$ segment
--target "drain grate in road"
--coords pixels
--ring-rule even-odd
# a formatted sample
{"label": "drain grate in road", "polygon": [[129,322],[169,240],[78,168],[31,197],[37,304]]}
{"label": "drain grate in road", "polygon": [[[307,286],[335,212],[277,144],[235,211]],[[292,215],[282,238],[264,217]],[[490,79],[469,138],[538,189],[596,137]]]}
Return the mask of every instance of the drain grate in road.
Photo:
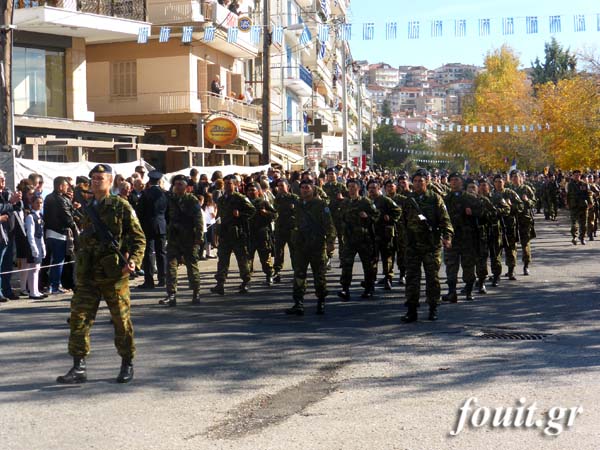
{"label": "drain grate in road", "polygon": [[552,334],[542,333],[518,332],[503,331],[489,330],[483,330],[476,336],[483,339],[506,340],[515,340],[538,341],[543,340]]}

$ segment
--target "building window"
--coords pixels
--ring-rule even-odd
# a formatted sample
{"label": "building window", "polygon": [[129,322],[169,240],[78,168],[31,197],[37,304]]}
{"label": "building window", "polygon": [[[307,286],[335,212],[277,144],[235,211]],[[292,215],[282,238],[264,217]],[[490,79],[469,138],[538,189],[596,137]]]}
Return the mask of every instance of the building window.
{"label": "building window", "polygon": [[110,77],[111,81],[110,88],[110,94],[112,98],[133,98],[137,97],[137,66],[136,61],[117,61],[111,63],[111,72]]}
{"label": "building window", "polygon": [[66,117],[65,51],[62,50],[22,47],[15,46],[13,53],[13,84],[14,110],[16,114],[63,118]]}

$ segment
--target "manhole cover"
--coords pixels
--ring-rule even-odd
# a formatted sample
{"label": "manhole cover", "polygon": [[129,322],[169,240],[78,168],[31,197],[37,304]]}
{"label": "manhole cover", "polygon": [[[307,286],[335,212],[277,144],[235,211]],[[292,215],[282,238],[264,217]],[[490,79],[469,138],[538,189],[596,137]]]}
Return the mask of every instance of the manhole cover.
{"label": "manhole cover", "polygon": [[483,330],[476,336],[483,339],[511,340],[543,340],[552,335],[545,333],[517,332],[503,331],[487,330]]}

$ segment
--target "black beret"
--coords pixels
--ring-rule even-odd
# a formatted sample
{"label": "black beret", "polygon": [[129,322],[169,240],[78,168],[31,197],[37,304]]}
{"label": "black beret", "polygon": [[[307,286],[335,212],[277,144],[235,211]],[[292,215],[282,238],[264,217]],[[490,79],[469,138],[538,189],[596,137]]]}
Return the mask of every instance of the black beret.
{"label": "black beret", "polygon": [[454,171],[456,172],[452,172],[448,177],[449,180],[453,178],[458,178],[462,179],[462,175],[458,172]]}
{"label": "black beret", "polygon": [[313,180],[311,179],[302,179],[299,184],[302,185],[309,185],[313,186],[314,184]]}
{"label": "black beret", "polygon": [[76,185],[81,184],[88,184],[90,183],[90,179],[88,177],[82,176],[77,176],[76,179]]}
{"label": "black beret", "polygon": [[186,185],[188,181],[188,177],[182,174],[179,174],[172,177],[171,181],[173,185],[175,182],[182,181],[186,183]]}
{"label": "black beret", "polygon": [[516,169],[515,169],[511,171],[510,174],[511,177],[515,175],[520,175],[520,171]]}
{"label": "black beret", "polygon": [[326,169],[325,173],[327,174],[330,173],[335,173],[335,172],[334,168],[330,167],[331,168]]}
{"label": "black beret", "polygon": [[572,171],[572,174],[579,173],[581,173],[581,170],[580,169],[576,169]]}
{"label": "black beret", "polygon": [[389,179],[388,179],[384,182],[384,186],[386,186],[392,184],[392,185],[395,184],[393,180]]}
{"label": "black beret", "polygon": [[360,183],[358,179],[354,178],[350,178],[346,181],[346,185],[353,184],[351,183],[358,185],[359,187],[361,183]]}
{"label": "black beret", "polygon": [[418,176],[421,177],[426,178],[429,176],[429,172],[425,169],[421,168],[422,169],[418,169],[413,175],[411,179],[411,180],[415,180],[413,179]]}
{"label": "black beret", "polygon": [[113,170],[111,166],[107,164],[98,164],[92,168],[89,174],[90,179],[94,173],[106,173],[111,175],[113,174]]}
{"label": "black beret", "polygon": [[493,179],[494,181],[498,179],[504,180],[504,179],[503,175],[499,174],[495,174],[497,175],[494,175]]}
{"label": "black beret", "polygon": [[152,180],[160,180],[163,176],[163,174],[161,172],[157,170],[153,170],[148,173],[148,178]]}

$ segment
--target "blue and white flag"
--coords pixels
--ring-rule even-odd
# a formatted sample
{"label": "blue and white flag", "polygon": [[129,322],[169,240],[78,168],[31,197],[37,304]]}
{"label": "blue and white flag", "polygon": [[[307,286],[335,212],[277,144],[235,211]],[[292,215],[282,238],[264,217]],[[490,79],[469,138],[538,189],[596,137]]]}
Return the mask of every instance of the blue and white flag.
{"label": "blue and white flag", "polygon": [[503,18],[502,21],[502,34],[505,35],[513,35],[514,33],[514,18],[510,17],[512,18]]}
{"label": "blue and white flag", "polygon": [[510,132],[510,127],[509,125],[505,125],[505,132],[508,133]]}
{"label": "blue and white flag", "polygon": [[328,42],[329,40],[329,25],[327,24],[318,24],[318,40],[322,42]]}
{"label": "blue and white flag", "polygon": [[491,23],[490,19],[479,19],[479,36],[489,36],[491,33]]}
{"label": "blue and white flag", "polygon": [[419,21],[409,21],[408,24],[408,39],[419,39]]}
{"label": "blue and white flag", "polygon": [[258,25],[252,25],[250,31],[250,40],[252,44],[257,45],[260,43],[260,39],[261,35],[262,27]]}
{"label": "blue and white flag", "polygon": [[228,29],[227,36],[227,42],[230,43],[235,43],[237,42],[239,30],[238,27],[232,27]]}
{"label": "blue and white flag", "polygon": [[283,26],[275,26],[274,30],[273,31],[272,39],[273,43],[275,43],[282,46],[283,42],[284,34],[284,30]]}
{"label": "blue and white flag", "polygon": [[561,31],[561,17],[560,15],[556,15],[554,16],[550,16],[549,19],[549,27],[550,33],[560,33]]}
{"label": "blue and white flag", "polygon": [[537,16],[527,16],[526,19],[526,33],[529,34],[537,34],[538,32],[538,20]]}
{"label": "blue and white flag", "polygon": [[329,0],[319,0],[320,6],[322,11],[324,15],[326,20],[329,18],[330,13],[331,13],[329,4]]}
{"label": "blue and white flag", "polygon": [[465,125],[464,128],[465,133],[469,133],[470,130],[470,126],[469,125]]}
{"label": "blue and white flag", "polygon": [[600,31],[600,14],[595,15],[597,16],[597,31]]}
{"label": "blue and white flag", "polygon": [[164,43],[168,42],[170,37],[171,29],[172,28],[164,26],[160,28],[159,41],[159,43]]}
{"label": "blue and white flag", "polygon": [[503,132],[503,127],[501,125],[497,125],[497,132],[499,133]]}
{"label": "blue and white flag", "polygon": [[517,170],[517,162],[516,158],[513,158],[512,161],[511,165],[509,169],[509,172],[512,172],[513,170]]}
{"label": "blue and white flag", "polygon": [[442,37],[443,35],[443,21],[441,20],[434,20],[432,21],[431,30],[431,37]]}
{"label": "blue and white flag", "polygon": [[212,26],[205,27],[203,40],[206,42],[211,42],[215,40],[216,27]]}
{"label": "blue and white flag", "polygon": [[347,41],[351,40],[352,36],[352,24],[350,23],[344,23],[342,24],[341,24],[338,30],[339,35],[339,39],[342,41]]}
{"label": "blue and white flag", "polygon": [[373,40],[374,38],[374,31],[375,27],[374,23],[370,22],[363,24],[363,40]]}
{"label": "blue and white flag", "polygon": [[386,23],[386,40],[393,40],[397,39],[397,30],[398,26],[397,22],[390,22]]}
{"label": "blue and white flag", "polygon": [[319,41],[319,44],[317,56],[319,60],[323,60],[325,56],[326,52],[326,43],[322,41]]}
{"label": "blue and white flag", "polygon": [[299,44],[303,46],[305,46],[309,44],[311,40],[311,36],[308,27],[304,26],[304,27],[301,34],[299,38]]}
{"label": "blue and white flag", "polygon": [[461,20],[455,20],[455,37],[462,37],[466,36],[466,22],[468,22],[464,19],[459,19]]}
{"label": "blue and white flag", "polygon": [[469,161],[465,159],[464,162],[463,172],[464,174],[468,174],[470,170],[470,166]]}
{"label": "blue and white flag", "polygon": [[139,44],[147,44],[150,33],[150,27],[140,27],[138,31],[138,35],[137,42]]}
{"label": "blue and white flag", "polygon": [[577,32],[585,32],[586,28],[585,17],[583,14],[579,14],[574,16],[574,31]]}
{"label": "blue and white flag", "polygon": [[189,43],[192,41],[193,31],[193,27],[191,26],[183,26],[182,29],[182,43]]}

